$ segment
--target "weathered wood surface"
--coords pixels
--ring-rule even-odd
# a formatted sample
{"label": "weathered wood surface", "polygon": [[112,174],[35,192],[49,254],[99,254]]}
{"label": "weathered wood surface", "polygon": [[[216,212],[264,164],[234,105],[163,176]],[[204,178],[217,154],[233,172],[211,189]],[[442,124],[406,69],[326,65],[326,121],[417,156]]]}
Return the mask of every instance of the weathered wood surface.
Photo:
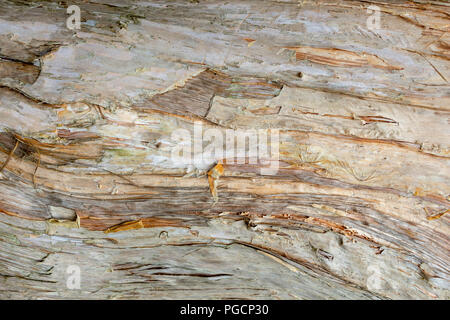
{"label": "weathered wood surface", "polygon": [[[165,1],[4,1],[0,5],[0,230],[0,298],[124,298],[361,299],[449,299],[449,267],[450,121],[450,32],[450,5],[435,1]],[[280,129],[280,168],[275,175],[261,175],[258,165],[221,161],[224,172],[213,179],[212,191],[207,172],[216,162],[186,164],[172,161],[173,132],[181,127],[192,132],[196,121],[205,128],[228,129]],[[68,30],[66,7],[76,3],[81,9],[81,30]],[[381,30],[367,30],[367,7],[374,3],[381,8]],[[68,265],[79,265],[82,285],[78,291],[66,287]]]}

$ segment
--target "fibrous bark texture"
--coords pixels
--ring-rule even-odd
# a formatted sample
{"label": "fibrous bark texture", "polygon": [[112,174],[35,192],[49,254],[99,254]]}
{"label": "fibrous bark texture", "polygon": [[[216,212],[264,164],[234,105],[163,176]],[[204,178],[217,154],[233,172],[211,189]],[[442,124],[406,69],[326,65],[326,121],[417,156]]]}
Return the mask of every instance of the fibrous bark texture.
{"label": "fibrous bark texture", "polygon": [[[440,1],[204,1],[146,1],[142,0],[34,1],[3,0],[0,4],[0,298],[171,299],[187,298],[198,299],[450,299],[449,267],[450,121],[450,5]],[[173,150],[179,147],[175,132],[184,132],[196,139],[195,126],[226,136],[226,130],[241,133],[262,129],[279,134],[278,157],[268,159],[279,169],[269,175],[260,170],[265,166],[249,157],[215,159],[208,161],[174,161]],[[80,7],[81,28],[71,30],[67,24],[69,5]],[[79,270],[80,286],[75,288],[68,283],[74,265]],[[369,28],[368,19],[379,12],[379,28]],[[199,159],[199,150],[192,149],[191,159]]]}

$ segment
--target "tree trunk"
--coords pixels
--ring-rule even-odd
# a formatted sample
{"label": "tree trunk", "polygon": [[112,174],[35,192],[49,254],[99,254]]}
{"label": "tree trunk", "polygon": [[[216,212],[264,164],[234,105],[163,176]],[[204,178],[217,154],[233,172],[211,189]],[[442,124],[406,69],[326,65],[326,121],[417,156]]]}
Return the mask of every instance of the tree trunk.
{"label": "tree trunk", "polygon": [[[450,5],[439,1],[174,1],[4,1],[0,6],[0,298],[171,299],[450,299],[449,282],[450,134],[450,86]],[[80,8],[81,28],[73,28],[75,19],[66,8],[72,4]]]}

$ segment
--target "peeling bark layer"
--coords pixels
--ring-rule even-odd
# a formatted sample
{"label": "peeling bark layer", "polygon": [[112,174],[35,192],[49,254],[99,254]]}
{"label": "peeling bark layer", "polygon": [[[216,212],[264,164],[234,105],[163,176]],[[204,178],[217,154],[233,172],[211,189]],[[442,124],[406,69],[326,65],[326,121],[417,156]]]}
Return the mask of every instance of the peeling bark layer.
{"label": "peeling bark layer", "polygon": [[[208,1],[82,1],[62,2],[5,0],[0,5],[0,298],[175,299],[185,298],[294,299],[449,299],[450,131],[449,4],[436,1]],[[239,162],[226,159],[186,163],[173,161],[174,133],[181,129],[195,137],[195,125],[226,135],[226,130],[279,129],[279,154],[277,174],[262,174],[262,165],[246,158]],[[79,31],[66,28],[66,6],[72,4],[80,6],[82,22]],[[80,290],[67,288],[67,267],[77,265],[82,273]],[[381,29],[367,29],[368,6],[377,5],[381,13]]]}

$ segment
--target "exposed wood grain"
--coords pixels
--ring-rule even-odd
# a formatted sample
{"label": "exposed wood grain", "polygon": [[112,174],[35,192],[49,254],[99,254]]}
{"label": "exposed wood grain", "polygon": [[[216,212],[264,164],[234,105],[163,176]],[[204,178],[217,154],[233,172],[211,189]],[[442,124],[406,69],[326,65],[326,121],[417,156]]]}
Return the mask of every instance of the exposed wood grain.
{"label": "exposed wood grain", "polygon": [[[450,216],[450,64],[450,5],[437,1],[228,1],[71,1],[81,8],[82,22],[80,31],[66,28],[66,4],[56,2],[7,0],[0,3],[0,298],[185,299],[450,299]],[[198,126],[226,137],[227,130],[242,134],[247,130],[279,130],[279,157],[265,163],[253,162],[245,147],[236,147],[237,156],[197,160],[201,151],[192,149],[192,163],[173,160],[172,153],[178,142],[173,138],[178,129],[195,140]],[[374,4],[381,8],[381,30],[367,29],[367,7]],[[72,290],[66,286],[69,265],[80,266],[82,288]],[[272,175],[260,170],[276,163],[278,170]]]}

